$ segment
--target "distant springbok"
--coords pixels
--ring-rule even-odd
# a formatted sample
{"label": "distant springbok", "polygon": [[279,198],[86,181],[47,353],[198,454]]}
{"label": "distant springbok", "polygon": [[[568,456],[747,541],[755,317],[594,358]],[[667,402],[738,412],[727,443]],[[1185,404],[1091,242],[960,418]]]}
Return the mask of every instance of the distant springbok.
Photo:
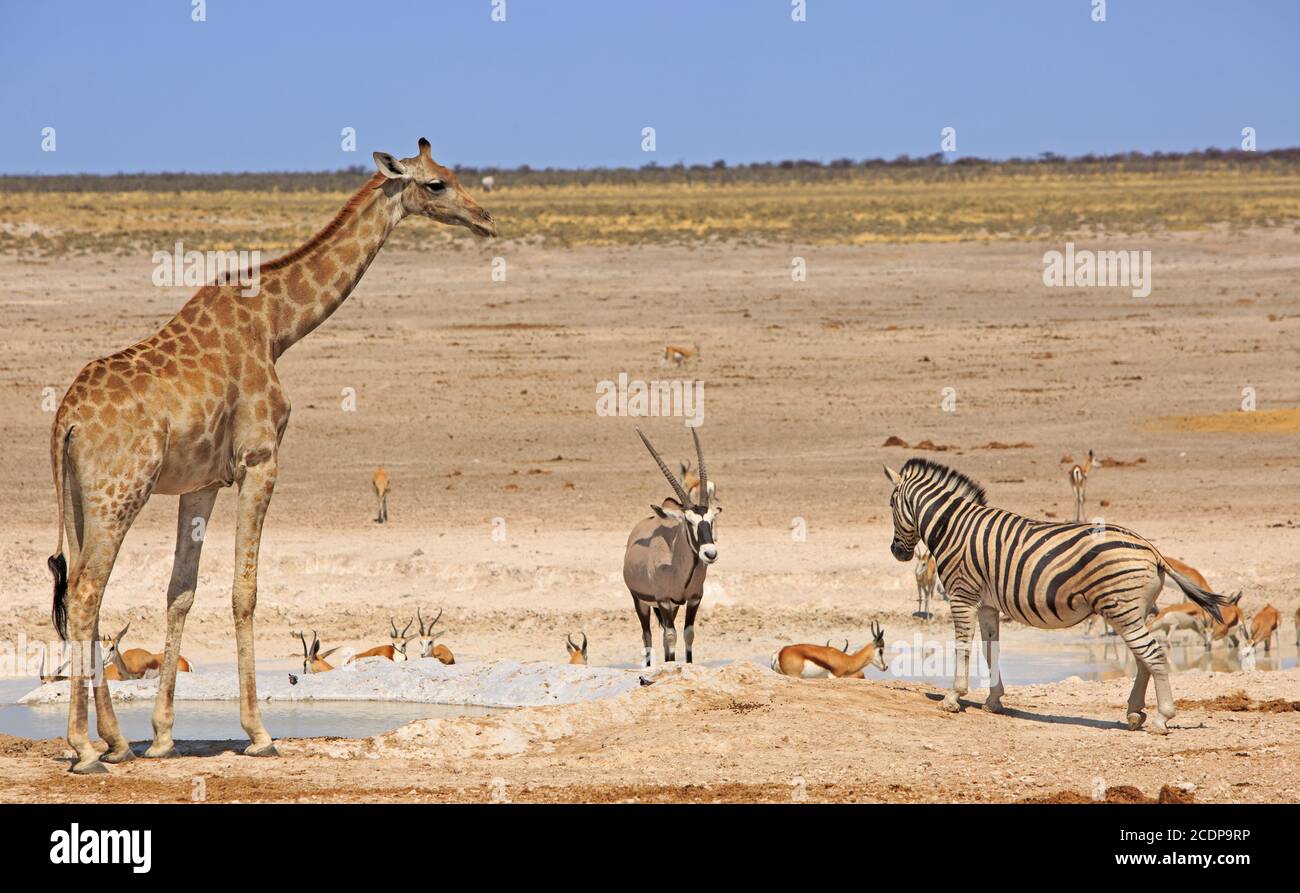
{"label": "distant springbok", "polygon": [[917,563],[914,570],[918,594],[918,609],[915,615],[927,620],[932,619],[933,615],[930,609],[930,603],[938,581],[937,565],[933,555],[923,548],[919,546],[916,553]]}
{"label": "distant springbok", "polygon": [[436,638],[443,633],[435,631],[434,627],[442,615],[443,609],[439,609],[438,613],[426,627],[419,609],[417,607],[417,619],[419,623],[419,635],[415,638],[420,647],[420,658],[437,658],[443,665],[453,665],[455,661],[454,656],[447,646],[440,644],[436,644]]}
{"label": "distant springbok", "polygon": [[579,646],[573,642],[571,634],[566,637],[566,650],[569,656],[569,664],[574,665],[587,665],[588,661],[588,642],[585,632],[579,632],[582,637],[582,644]]}
{"label": "distant springbok", "polygon": [[384,468],[381,466],[373,473],[372,484],[377,500],[377,516],[374,520],[378,523],[386,523],[388,518],[387,505],[387,497],[390,487],[390,479]]}
{"label": "distant springbok", "polygon": [[661,364],[665,365],[669,363],[679,367],[683,365],[687,360],[693,359],[698,359],[700,352],[698,344],[693,347],[685,347],[673,345],[667,345],[664,350],[664,354]]}
{"label": "distant springbok", "polygon": [[480,184],[484,192],[492,192],[495,188],[495,179],[493,175],[488,175],[481,178]]}
{"label": "distant springbok", "polygon": [[844,650],[809,644],[801,644],[785,646],[772,655],[771,666],[774,671],[784,675],[805,678],[865,678],[864,668],[874,663],[881,671],[887,671],[884,634],[878,622],[872,621],[872,640],[855,653],[847,654],[847,642]]}
{"label": "distant springbok", "polygon": [[338,650],[338,646],[323,653],[320,652],[320,642],[314,629],[312,644],[308,646],[303,632],[293,633],[301,640],[303,648],[303,673],[308,675],[332,671],[336,668],[331,665],[325,660],[333,653]]}
{"label": "distant springbok", "polygon": [[1094,459],[1093,451],[1089,450],[1086,463],[1073,465],[1069,472],[1070,481],[1074,492],[1076,509],[1076,522],[1084,522],[1086,482],[1088,475],[1097,464]]}
{"label": "distant springbok", "polygon": [[413,621],[409,621],[401,632],[397,630],[394,619],[390,616],[391,632],[391,644],[377,646],[354,655],[348,663],[367,657],[383,657],[391,661],[400,662],[409,659],[406,653],[407,643],[413,638],[406,635]]}
{"label": "distant springbok", "polygon": [[[680,478],[689,500],[692,504],[699,503],[699,490],[700,482],[699,475],[692,470],[692,464],[689,459],[679,463]],[[708,495],[711,502],[716,497],[716,483],[710,479],[707,483],[709,491]]]}
{"label": "distant springbok", "polygon": [[[137,648],[128,649],[124,653],[120,649],[121,641],[129,628],[129,621],[115,637],[104,637],[101,641],[104,653],[104,675],[107,680],[114,681],[143,678],[150,673],[156,674],[161,670],[164,655]],[[178,655],[177,670],[181,672],[192,672],[190,663],[182,656]]]}
{"label": "distant springbok", "polygon": [[642,629],[645,665],[651,666],[652,642],[650,615],[652,608],[657,615],[662,629],[665,662],[675,661],[676,630],[675,621],[677,610],[685,603],[686,613],[684,628],[685,661],[693,662],[694,621],[702,598],[707,567],[719,557],[712,528],[722,507],[710,504],[708,475],[697,431],[692,427],[700,482],[698,502],[693,501],[640,428],[637,433],[677,496],[650,507],[654,515],[637,523],[630,534],[625,551],[623,578],[632,596]]}

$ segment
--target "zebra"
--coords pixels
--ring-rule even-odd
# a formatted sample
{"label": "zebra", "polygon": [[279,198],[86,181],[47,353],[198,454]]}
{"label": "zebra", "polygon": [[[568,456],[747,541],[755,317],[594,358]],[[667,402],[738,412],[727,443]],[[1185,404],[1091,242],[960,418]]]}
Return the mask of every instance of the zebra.
{"label": "zebra", "polygon": [[1149,541],[1127,530],[1111,526],[1037,521],[987,505],[984,488],[960,472],[927,459],[913,458],[897,472],[885,465],[885,473],[893,485],[890,503],[893,519],[892,555],[900,562],[909,562],[920,539],[937,561],[939,574],[948,592],[956,639],[956,669],[953,687],[943,698],[942,710],[960,712],[959,697],[967,693],[972,621],[977,618],[991,682],[985,709],[1000,713],[1004,690],[997,665],[1000,613],[1034,627],[1053,629],[1072,626],[1097,612],[1123,637],[1137,661],[1136,678],[1127,704],[1127,728],[1137,730],[1147,722],[1146,693],[1149,680],[1154,676],[1159,715],[1151,717],[1150,731],[1165,735],[1175,711],[1164,650],[1145,625],[1148,609],[1156,600],[1166,574],[1195,602],[1217,619],[1229,599],[1200,587],[1172,567]]}

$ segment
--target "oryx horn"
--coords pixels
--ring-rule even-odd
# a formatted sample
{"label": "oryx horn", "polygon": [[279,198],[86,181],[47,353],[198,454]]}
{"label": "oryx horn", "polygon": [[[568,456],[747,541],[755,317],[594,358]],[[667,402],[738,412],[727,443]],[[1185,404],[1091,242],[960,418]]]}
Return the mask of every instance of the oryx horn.
{"label": "oryx horn", "polygon": [[708,478],[707,471],[700,441],[696,428],[692,426],[691,431],[697,453],[697,463],[699,480],[700,500],[700,505],[707,509],[709,505]]}
{"label": "oryx horn", "polygon": [[643,432],[637,427],[636,432],[673,488],[683,508],[689,506],[690,501],[681,484],[669,468]]}

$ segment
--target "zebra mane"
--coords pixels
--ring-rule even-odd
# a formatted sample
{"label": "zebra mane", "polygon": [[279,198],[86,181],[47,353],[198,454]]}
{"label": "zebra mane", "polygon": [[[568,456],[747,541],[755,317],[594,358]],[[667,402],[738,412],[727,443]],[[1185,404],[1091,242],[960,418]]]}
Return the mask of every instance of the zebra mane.
{"label": "zebra mane", "polygon": [[904,479],[923,479],[938,483],[944,490],[956,492],[960,496],[971,499],[981,505],[987,505],[985,489],[981,485],[965,475],[942,464],[924,458],[911,458],[903,465],[899,475]]}

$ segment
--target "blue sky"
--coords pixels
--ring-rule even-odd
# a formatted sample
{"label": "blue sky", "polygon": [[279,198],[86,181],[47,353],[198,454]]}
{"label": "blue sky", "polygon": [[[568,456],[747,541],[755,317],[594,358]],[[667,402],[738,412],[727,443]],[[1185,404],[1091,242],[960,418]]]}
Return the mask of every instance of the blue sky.
{"label": "blue sky", "polygon": [[[956,127],[958,154],[992,157],[1236,147],[1243,127],[1256,127],[1260,149],[1300,145],[1300,1],[1108,0],[1104,24],[1091,21],[1092,0],[807,0],[807,22],[794,23],[789,0],[506,0],[506,22],[491,21],[493,0],[385,0],[378,2],[208,0],[205,22],[191,21],[191,0],[108,2],[0,0],[0,173],[156,171],[322,170],[369,163],[372,149],[410,156],[424,134],[445,164],[572,167],[850,157],[924,155],[938,151],[941,128]],[[641,152],[641,128],[656,127],[657,152]],[[357,152],[342,152],[340,130],[356,128]],[[55,127],[57,151],[41,152],[41,130]]]}

